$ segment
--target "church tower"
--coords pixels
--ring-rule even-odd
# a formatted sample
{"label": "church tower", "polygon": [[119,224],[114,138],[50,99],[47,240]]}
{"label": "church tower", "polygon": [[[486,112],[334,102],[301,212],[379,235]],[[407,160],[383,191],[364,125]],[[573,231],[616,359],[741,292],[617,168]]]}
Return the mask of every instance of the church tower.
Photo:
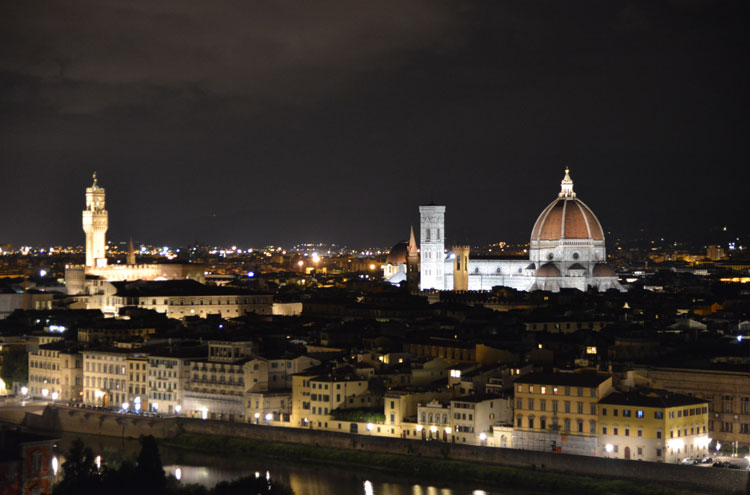
{"label": "church tower", "polygon": [[444,242],[445,206],[429,205],[420,207],[420,290],[427,290],[431,289],[444,290],[445,279],[444,274],[445,265]]}
{"label": "church tower", "polygon": [[106,240],[106,234],[108,227],[108,213],[105,207],[105,189],[98,186],[96,172],[93,175],[93,183],[91,187],[86,188],[86,207],[82,214],[82,221],[83,229],[86,235],[86,267],[101,267],[106,266],[106,254],[105,250]]}
{"label": "church tower", "polygon": [[454,246],[452,250],[454,255],[453,257],[453,291],[468,291],[468,269],[470,250],[470,246],[465,245],[463,246]]}
{"label": "church tower", "polygon": [[135,265],[136,263],[136,258],[135,249],[134,249],[132,237],[131,237],[129,241],[129,245],[126,260],[126,264],[129,265]]}
{"label": "church tower", "polygon": [[419,291],[420,271],[419,251],[416,243],[413,226],[410,231],[410,237],[407,249],[407,287],[410,293],[415,293]]}

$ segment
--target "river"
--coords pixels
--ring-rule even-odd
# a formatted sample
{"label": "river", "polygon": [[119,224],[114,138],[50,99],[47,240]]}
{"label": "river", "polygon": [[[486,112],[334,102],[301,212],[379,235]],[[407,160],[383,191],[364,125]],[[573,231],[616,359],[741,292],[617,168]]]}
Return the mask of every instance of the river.
{"label": "river", "polygon": [[[210,488],[222,481],[228,481],[247,476],[264,476],[284,482],[292,488],[296,495],[543,495],[538,492],[510,490],[486,486],[479,483],[459,480],[449,483],[432,483],[428,480],[407,477],[377,470],[359,469],[348,469],[317,464],[303,464],[258,458],[228,458],[162,446],[160,450],[165,472],[179,478],[183,483],[196,483]],[[67,451],[75,438],[81,438],[97,455],[101,455],[103,459],[128,457],[134,460],[140,448],[139,441],[91,435],[62,433],[59,448],[62,452]]]}

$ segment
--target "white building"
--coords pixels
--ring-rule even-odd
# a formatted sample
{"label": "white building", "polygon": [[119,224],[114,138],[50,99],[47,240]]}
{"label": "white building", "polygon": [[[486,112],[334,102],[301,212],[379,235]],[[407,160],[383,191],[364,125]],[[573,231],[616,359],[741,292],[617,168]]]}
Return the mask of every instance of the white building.
{"label": "white building", "polygon": [[67,291],[71,295],[82,294],[87,291],[86,282],[86,276],[95,276],[111,281],[154,280],[189,279],[204,281],[204,268],[196,264],[136,264],[135,257],[131,240],[130,249],[125,264],[116,264],[108,265],[107,255],[106,234],[108,227],[108,212],[106,208],[106,190],[98,184],[96,173],[93,173],[93,185],[85,189],[85,208],[82,213],[82,226],[85,233],[86,245],[86,258],[85,265],[67,265],[65,273],[65,283]]}
{"label": "white building", "polygon": [[573,182],[566,168],[560,191],[555,199],[543,209],[531,231],[529,259],[490,259],[478,257],[469,257],[469,247],[456,245],[448,254],[445,249],[445,206],[420,206],[421,225],[420,284],[420,290],[490,290],[497,285],[524,291],[544,290],[556,292],[564,288],[575,288],[583,291],[593,287],[600,291],[612,289],[624,291],[615,272],[606,262],[605,236],[601,224],[590,208],[578,198],[573,189]]}

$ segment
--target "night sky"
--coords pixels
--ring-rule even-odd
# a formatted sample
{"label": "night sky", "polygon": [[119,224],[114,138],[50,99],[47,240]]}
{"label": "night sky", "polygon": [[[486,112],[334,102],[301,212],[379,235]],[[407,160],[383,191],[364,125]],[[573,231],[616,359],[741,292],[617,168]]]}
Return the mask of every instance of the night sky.
{"label": "night sky", "polygon": [[447,205],[447,242],[526,241],[537,215],[557,194],[565,165],[569,165],[578,195],[596,212],[606,231],[629,237],[643,229],[658,235],[694,238],[724,223],[733,231],[747,232],[750,173],[748,109],[748,14],[744,1],[489,1],[391,0],[363,1],[107,1],[2,1],[0,15],[0,244],[83,243],[80,214],[94,169],[107,189],[111,239],[159,244],[220,243],[244,246],[315,241],[361,246],[389,246],[408,235],[409,225],[418,223],[418,205],[433,202]]}

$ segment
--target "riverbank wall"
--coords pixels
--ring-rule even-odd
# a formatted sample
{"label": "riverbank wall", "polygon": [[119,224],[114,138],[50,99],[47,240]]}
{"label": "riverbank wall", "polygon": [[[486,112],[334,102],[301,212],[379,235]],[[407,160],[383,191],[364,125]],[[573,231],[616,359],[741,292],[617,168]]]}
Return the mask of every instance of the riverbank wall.
{"label": "riverbank wall", "polygon": [[[748,471],[602,458],[558,453],[463,445],[443,442],[400,439],[295,428],[290,428],[183,418],[147,418],[74,408],[48,406],[41,415],[27,413],[21,424],[30,429],[52,432],[84,433],[117,437],[135,437],[148,434],[161,439],[173,438],[181,433],[233,437],[276,443],[301,444],[314,447],[350,450],[487,464],[609,479],[618,479],[656,483],[669,487],[690,489],[708,493],[750,495]],[[0,410],[0,421],[8,421]]]}

